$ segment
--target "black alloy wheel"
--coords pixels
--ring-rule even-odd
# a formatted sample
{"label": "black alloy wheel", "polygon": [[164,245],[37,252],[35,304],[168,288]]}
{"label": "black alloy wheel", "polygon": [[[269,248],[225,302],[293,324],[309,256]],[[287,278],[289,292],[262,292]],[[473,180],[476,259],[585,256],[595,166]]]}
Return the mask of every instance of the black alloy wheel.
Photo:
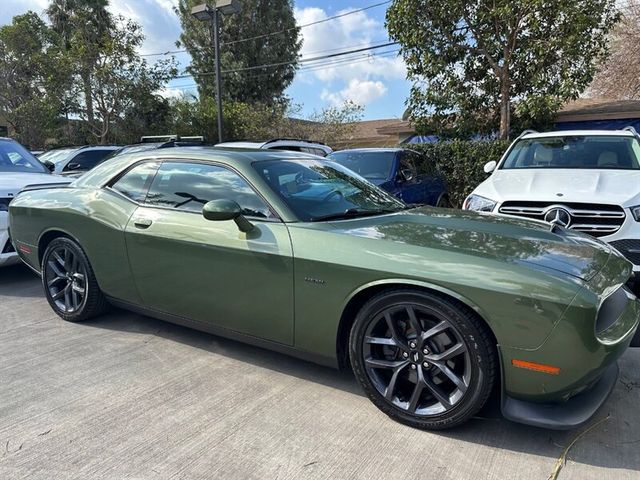
{"label": "black alloy wheel", "polygon": [[64,237],[53,240],[48,246],[43,257],[42,266],[42,278],[46,296],[49,303],[55,312],[64,319],[70,321],[82,321],[93,317],[106,311],[108,305],[106,300],[99,288],[92,269],[84,252],[76,242]]}
{"label": "black alloy wheel", "polygon": [[496,361],[494,351],[485,328],[474,314],[466,311],[446,298],[417,291],[395,290],[375,297],[367,303],[356,320],[352,333],[350,349],[354,371],[365,391],[378,407],[393,418],[415,427],[431,429],[447,428],[463,422],[479,411],[487,400],[495,380]]}

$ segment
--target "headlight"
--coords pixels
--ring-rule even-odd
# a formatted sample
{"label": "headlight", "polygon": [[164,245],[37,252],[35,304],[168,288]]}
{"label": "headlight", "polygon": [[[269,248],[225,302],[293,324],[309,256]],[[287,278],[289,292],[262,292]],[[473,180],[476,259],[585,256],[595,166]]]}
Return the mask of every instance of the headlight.
{"label": "headlight", "polygon": [[[635,221],[640,222],[640,206],[636,206],[630,208],[632,214],[635,220]],[[1,206],[0,208],[1,210]]]}
{"label": "headlight", "polygon": [[496,202],[486,198],[473,194],[468,196],[464,202],[463,207],[464,210],[467,210],[483,212],[490,212],[495,208]]}

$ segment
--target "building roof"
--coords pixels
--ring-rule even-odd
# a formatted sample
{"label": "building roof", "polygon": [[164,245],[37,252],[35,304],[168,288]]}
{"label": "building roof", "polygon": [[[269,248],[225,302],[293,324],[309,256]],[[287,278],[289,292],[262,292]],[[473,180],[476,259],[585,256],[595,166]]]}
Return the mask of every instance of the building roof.
{"label": "building roof", "polygon": [[399,137],[403,136],[407,137],[414,134],[414,130],[410,127],[409,122],[393,118],[391,119],[372,120],[357,122],[350,125],[354,128],[349,137],[337,142],[336,147],[341,148],[366,147],[376,147],[397,146]]}
{"label": "building roof", "polygon": [[566,104],[556,116],[556,121],[560,123],[567,122],[586,121],[634,119],[640,118],[640,100],[621,100],[601,98],[580,98]]}

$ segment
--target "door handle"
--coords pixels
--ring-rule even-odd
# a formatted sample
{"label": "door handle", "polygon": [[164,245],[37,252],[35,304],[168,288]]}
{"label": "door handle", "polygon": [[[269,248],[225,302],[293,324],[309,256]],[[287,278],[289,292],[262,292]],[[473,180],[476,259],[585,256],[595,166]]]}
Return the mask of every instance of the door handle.
{"label": "door handle", "polygon": [[134,222],[135,227],[139,228],[140,229],[145,229],[149,228],[152,224],[152,220],[148,219],[135,219]]}

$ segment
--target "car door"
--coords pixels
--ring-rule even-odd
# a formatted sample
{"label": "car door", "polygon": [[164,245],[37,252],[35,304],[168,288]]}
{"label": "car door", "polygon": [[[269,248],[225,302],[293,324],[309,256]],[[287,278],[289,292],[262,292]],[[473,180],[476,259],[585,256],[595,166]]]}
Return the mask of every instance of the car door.
{"label": "car door", "polygon": [[441,189],[438,185],[438,179],[433,175],[417,175],[416,161],[420,161],[420,156],[416,153],[409,151],[403,151],[400,157],[399,174],[400,198],[405,202],[411,204],[426,204],[435,205],[437,201]]}
{"label": "car door", "polygon": [[[140,296],[147,307],[207,324],[290,345],[293,341],[293,260],[291,243],[286,225],[279,220],[261,196],[235,171],[225,166],[202,162],[166,161],[160,166],[144,201],[133,215],[126,229],[126,239],[131,267]],[[209,201],[222,198],[236,201],[256,228],[248,233],[241,233],[234,221],[208,221],[202,215],[202,207]]]}

